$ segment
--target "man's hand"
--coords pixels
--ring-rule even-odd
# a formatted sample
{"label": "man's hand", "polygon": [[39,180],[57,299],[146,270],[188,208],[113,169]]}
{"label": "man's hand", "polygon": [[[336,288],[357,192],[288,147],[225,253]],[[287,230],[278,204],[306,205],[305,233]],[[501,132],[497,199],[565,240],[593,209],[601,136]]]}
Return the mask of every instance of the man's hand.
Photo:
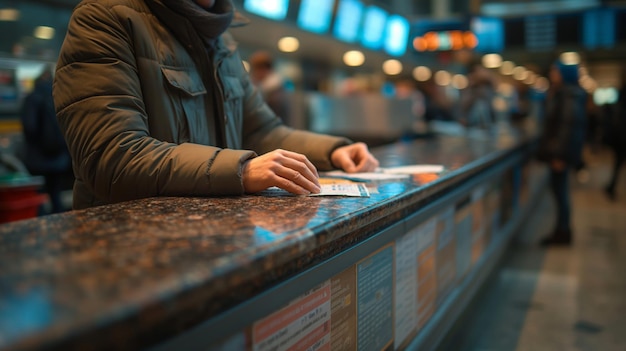
{"label": "man's hand", "polygon": [[365,143],[356,143],[335,149],[331,155],[331,161],[334,166],[343,170],[348,173],[364,172],[373,171],[379,166],[378,160],[370,153]]}
{"label": "man's hand", "polygon": [[318,193],[321,191],[316,168],[304,155],[284,150],[278,149],[247,161],[243,167],[243,172],[242,176],[244,189],[246,193],[253,193],[275,186],[295,194],[302,195],[307,195],[311,193]]}

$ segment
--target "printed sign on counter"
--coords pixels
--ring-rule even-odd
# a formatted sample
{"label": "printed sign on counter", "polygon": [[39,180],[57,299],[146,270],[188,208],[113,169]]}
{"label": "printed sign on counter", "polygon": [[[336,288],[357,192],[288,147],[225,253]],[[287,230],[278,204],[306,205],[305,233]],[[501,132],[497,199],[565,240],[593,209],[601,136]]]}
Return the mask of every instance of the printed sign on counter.
{"label": "printed sign on counter", "polygon": [[455,286],[456,278],[456,257],[455,222],[454,214],[455,210],[453,205],[440,214],[437,218],[436,236],[437,246],[437,255],[436,259],[437,273],[437,306],[445,299]]}
{"label": "printed sign on counter", "polygon": [[330,350],[331,337],[330,333],[331,297],[331,288],[330,281],[326,281],[324,284],[293,301],[289,305],[265,318],[258,321],[253,325],[253,350],[257,351],[276,350],[291,350],[323,351]]}
{"label": "printed sign on counter", "polygon": [[499,230],[498,223],[499,225],[500,203],[499,182],[495,182],[490,185],[485,196],[485,219],[486,223],[485,234],[485,240],[484,238],[486,248],[490,246],[493,240],[495,235]]}
{"label": "printed sign on counter", "polygon": [[338,274],[331,279],[331,350],[356,350],[356,276],[355,265]]}
{"label": "printed sign on counter", "polygon": [[417,303],[418,305],[418,327],[423,327],[430,318],[434,312],[436,307],[437,290],[436,263],[435,259],[436,257],[435,232],[436,224],[436,217],[433,217],[416,228],[418,233],[417,246],[417,262],[418,267],[417,271],[418,289]]}
{"label": "printed sign on counter", "polygon": [[417,316],[417,263],[416,257],[417,247],[417,231],[412,231],[396,240],[395,245],[395,339],[395,348],[398,349],[411,334],[416,330],[418,325]]}
{"label": "printed sign on counter", "polygon": [[484,248],[485,220],[484,197],[485,189],[482,185],[473,191],[471,196],[472,200],[472,240],[471,259],[472,265],[476,264],[483,254]]}
{"label": "printed sign on counter", "polygon": [[386,350],[393,348],[393,259],[393,245],[388,245],[357,264],[357,350]]}
{"label": "printed sign on counter", "polygon": [[455,212],[456,254],[456,274],[457,282],[461,282],[471,268],[472,231],[471,203],[469,198],[465,198],[457,204]]}

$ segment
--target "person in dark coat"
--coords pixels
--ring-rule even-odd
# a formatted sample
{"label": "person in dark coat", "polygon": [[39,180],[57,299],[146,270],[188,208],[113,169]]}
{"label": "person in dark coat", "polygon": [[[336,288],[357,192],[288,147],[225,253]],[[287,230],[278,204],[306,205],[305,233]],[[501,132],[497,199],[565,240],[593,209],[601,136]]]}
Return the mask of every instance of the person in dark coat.
{"label": "person in dark coat", "polygon": [[569,174],[571,170],[576,169],[582,165],[582,151],[585,140],[586,120],[586,93],[579,85],[578,65],[567,65],[558,61],[551,69],[549,74],[551,85],[546,101],[546,114],[539,149],[539,159],[546,162],[550,170],[550,186],[557,205],[557,223],[551,234],[542,241],[542,245],[568,245],[572,242],[571,215],[569,189]]}
{"label": "person in dark coat", "polygon": [[34,90],[26,96],[22,106],[21,120],[25,144],[24,164],[31,174],[45,176],[45,189],[50,198],[51,208],[52,213],[57,213],[65,210],[61,200],[62,182],[71,165],[71,159],[63,136],[57,121],[52,94],[52,72],[46,69],[35,81]]}
{"label": "person in dark coat", "polygon": [[619,95],[616,113],[612,113],[604,118],[607,118],[607,122],[605,134],[607,135],[607,144],[610,146],[614,153],[614,163],[610,181],[609,182],[605,189],[608,196],[611,200],[615,201],[616,197],[616,187],[620,172],[620,170],[626,159],[626,74],[625,75]]}

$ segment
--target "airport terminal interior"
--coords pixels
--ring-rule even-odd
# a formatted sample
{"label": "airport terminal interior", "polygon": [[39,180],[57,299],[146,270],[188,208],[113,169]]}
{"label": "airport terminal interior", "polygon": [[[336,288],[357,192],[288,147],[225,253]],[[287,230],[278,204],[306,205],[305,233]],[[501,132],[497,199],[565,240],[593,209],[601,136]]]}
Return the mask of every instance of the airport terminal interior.
{"label": "airport terminal interior", "polygon": [[[367,144],[384,169],[413,164],[441,165],[443,171],[366,181],[368,200],[348,197],[291,197],[274,193],[212,199],[143,199],[72,211],[75,175],[70,162],[56,173],[57,202],[46,191],[50,177],[30,168],[22,120],[27,98],[46,71],[53,75],[77,0],[0,0],[0,350],[97,350],[104,349],[203,350],[404,350],[530,351],[539,350],[626,351],[626,16],[626,0],[227,0],[235,6],[234,20],[226,34],[229,44],[237,49],[250,80],[282,122],[292,128],[344,137]],[[545,131],[581,138],[580,161],[562,166],[542,158],[541,145]],[[552,71],[573,68],[582,103],[564,110],[583,119],[566,118],[550,125],[561,84]],[[568,198],[570,230],[561,229],[563,195]],[[222,211],[217,225],[198,211],[204,206]],[[296,326],[289,313],[299,313],[316,302],[320,303]],[[192,221],[223,230],[217,240]],[[205,240],[221,248],[199,254]],[[254,239],[231,239],[226,233],[243,236],[249,228]],[[102,3],[144,2],[140,0],[83,0]],[[123,262],[135,262],[141,280]],[[203,260],[210,263],[210,274],[202,269]],[[417,250],[402,250],[414,240]],[[170,257],[155,247],[176,251]],[[412,268],[403,264],[402,258],[411,257]],[[408,284],[403,274],[413,274]]]}

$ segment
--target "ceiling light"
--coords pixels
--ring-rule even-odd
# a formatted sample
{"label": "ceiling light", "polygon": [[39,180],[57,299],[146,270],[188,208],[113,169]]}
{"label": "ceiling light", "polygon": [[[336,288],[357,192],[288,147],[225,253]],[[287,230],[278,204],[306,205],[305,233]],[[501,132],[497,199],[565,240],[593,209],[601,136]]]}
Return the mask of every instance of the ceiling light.
{"label": "ceiling light", "polygon": [[518,66],[513,69],[513,77],[517,80],[523,80],[527,78],[529,73],[528,72],[525,68],[521,66]]}
{"label": "ceiling light", "polygon": [[501,66],[502,64],[502,57],[498,54],[492,53],[494,54],[488,54],[483,56],[482,61],[483,66],[487,68],[497,68]]}
{"label": "ceiling light", "polygon": [[354,67],[359,66],[360,66],[364,63],[365,59],[365,58],[364,54],[360,51],[356,50],[346,52],[343,56],[343,60],[346,65]]}
{"label": "ceiling light", "polygon": [[505,61],[501,63],[500,70],[501,74],[506,75],[512,75],[515,67],[515,64],[511,61]]}
{"label": "ceiling light", "polygon": [[452,83],[453,87],[459,90],[466,89],[469,83],[468,80],[466,76],[459,74],[457,74],[452,77]]}
{"label": "ceiling light", "polygon": [[400,61],[393,59],[389,59],[391,60],[386,60],[383,64],[382,68],[385,74],[390,75],[397,75],[401,73],[403,69],[403,65]]}
{"label": "ceiling light", "polygon": [[563,64],[568,65],[576,65],[580,63],[580,55],[576,52],[565,52],[560,55],[560,60]]}
{"label": "ceiling light", "polygon": [[537,78],[535,74],[530,72],[529,72],[528,76],[523,80],[524,83],[529,85],[533,85],[536,82]]}
{"label": "ceiling light", "polygon": [[444,70],[439,70],[441,71],[436,72],[434,77],[435,81],[435,83],[441,86],[446,86],[450,85],[452,78],[450,73]]}
{"label": "ceiling light", "polygon": [[428,67],[422,66],[417,66],[413,71],[413,77],[418,81],[422,82],[427,81],[432,77],[432,73],[431,71]]}
{"label": "ceiling light", "polygon": [[19,10],[11,8],[6,8],[4,9],[0,9],[0,21],[16,21],[20,18],[20,14]]}
{"label": "ceiling light", "polygon": [[46,40],[49,40],[53,38],[55,33],[55,29],[51,27],[45,26],[39,26],[37,27],[36,27],[33,34],[35,38]]}
{"label": "ceiling light", "polygon": [[280,39],[279,38],[278,44],[277,44],[280,51],[290,53],[290,52],[294,52],[298,50],[300,44],[298,39],[294,37],[284,37]]}
{"label": "ceiling light", "polygon": [[548,79],[544,77],[539,77],[536,81],[534,86],[535,88],[536,89],[541,92],[544,92],[548,90],[550,85]]}

